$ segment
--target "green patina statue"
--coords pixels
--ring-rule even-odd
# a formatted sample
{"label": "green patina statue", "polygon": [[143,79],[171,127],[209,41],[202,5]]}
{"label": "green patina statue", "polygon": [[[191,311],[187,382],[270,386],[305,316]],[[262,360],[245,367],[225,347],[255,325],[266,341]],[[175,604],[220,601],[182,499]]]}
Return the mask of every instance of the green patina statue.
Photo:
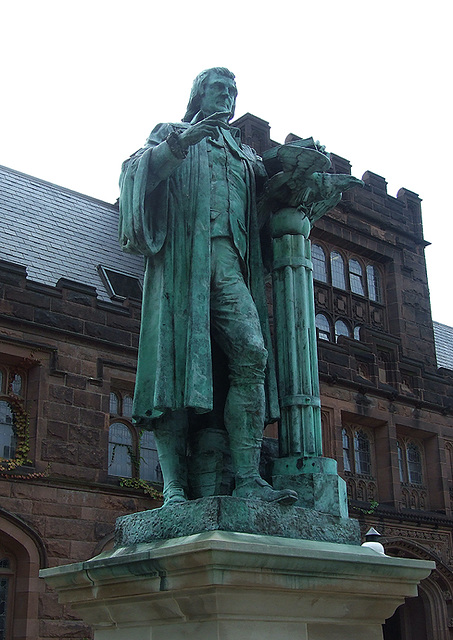
{"label": "green patina statue", "polygon": [[[121,182],[119,239],[124,250],[146,256],[141,332],[133,415],[138,427],[154,431],[164,482],[164,505],[182,503],[191,497],[187,473],[187,440],[190,429],[198,429],[203,418],[213,416],[227,432],[235,481],[234,496],[292,505],[297,499],[296,491],[283,487],[274,490],[259,474],[260,452],[264,425],[279,418],[279,406],[265,295],[260,230],[267,227],[274,210],[284,203],[295,211],[301,204],[315,219],[334,206],[350,183],[333,184],[324,177],[326,155],[311,141],[307,145],[316,159],[308,172],[299,150],[270,160],[278,169],[270,181],[262,160],[251,148],[241,143],[239,131],[228,124],[234,113],[237,91],[233,73],[224,68],[215,68],[202,72],[194,82],[186,114],[181,123],[160,124],[152,131],[144,147],[123,164]],[[263,239],[271,243],[269,231]],[[224,360],[223,369],[216,359]]]}
{"label": "green patina statue", "polygon": [[182,123],[158,125],[152,132],[145,146],[124,163],[120,184],[120,241],[124,250],[146,255],[146,265],[137,378],[133,413],[137,426],[154,431],[164,482],[165,504],[185,501],[188,496],[186,452],[187,435],[192,415],[213,411],[214,397],[212,343],[216,343],[228,358],[229,387],[224,408],[224,423],[228,433],[235,479],[234,495],[244,497],[254,496],[267,501],[294,502],[298,496],[291,490],[276,491],[260,477],[258,470],[264,421],[278,417],[275,374],[268,355],[270,340],[265,297],[256,200],[257,183],[266,177],[264,166],[253,150],[240,142],[238,131],[227,126],[234,113],[237,91],[233,74],[224,68],[214,68],[201,73],[195,80],[186,114]]}

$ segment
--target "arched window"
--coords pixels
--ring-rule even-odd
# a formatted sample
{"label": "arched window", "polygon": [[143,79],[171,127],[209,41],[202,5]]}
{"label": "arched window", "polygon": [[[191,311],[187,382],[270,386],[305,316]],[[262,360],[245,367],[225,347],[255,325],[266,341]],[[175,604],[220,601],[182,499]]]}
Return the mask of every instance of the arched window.
{"label": "arched window", "polygon": [[350,437],[346,429],[342,429],[342,433],[343,455],[343,460],[344,470],[350,472],[352,471],[351,458],[350,441]]}
{"label": "arched window", "polygon": [[335,324],[335,339],[337,340],[339,336],[343,336],[350,337],[350,332],[349,328],[345,322],[341,320],[338,320]]}
{"label": "arched window", "polygon": [[109,456],[108,471],[109,475],[124,477],[132,477],[132,462],[131,455],[133,452],[133,439],[132,434],[128,427],[124,424],[119,422],[114,422],[109,429]]}
{"label": "arched window", "polygon": [[355,473],[369,475],[371,474],[371,450],[369,437],[363,430],[357,430],[354,435],[354,447],[355,469]]}
{"label": "arched window", "polygon": [[119,413],[119,399],[116,393],[112,392],[110,394],[110,411],[109,409],[110,414],[114,415],[118,415]]}
{"label": "arched window", "polygon": [[363,273],[362,268],[358,260],[351,258],[349,261],[349,273],[350,287],[351,291],[357,294],[364,295],[363,277]]}
{"label": "arched window", "polygon": [[110,405],[111,423],[109,431],[109,442],[108,475],[118,477],[140,479],[150,482],[161,483],[163,479],[159,463],[156,445],[153,432],[145,430],[141,431],[132,423],[133,401],[133,393],[129,385],[125,384],[126,390],[116,385],[116,389],[110,393]]}
{"label": "arched window", "polygon": [[124,417],[131,418],[132,416],[133,398],[129,395],[125,395],[123,398],[123,410],[122,414]]}
{"label": "arched window", "polygon": [[346,289],[345,278],[345,274],[344,263],[343,258],[340,253],[336,251],[332,251],[330,255],[331,267],[331,277],[332,285],[337,288]]}
{"label": "arched window", "polygon": [[15,395],[20,396],[22,395],[23,389],[23,380],[21,375],[16,373],[13,378],[11,382],[11,390]]}
{"label": "arched window", "polygon": [[378,493],[378,489],[376,479],[374,475],[375,458],[374,453],[374,437],[373,430],[356,424],[343,424],[341,433],[343,454],[343,469],[348,486],[348,496],[350,500],[366,501],[371,502],[377,499]]}
{"label": "arched window", "polygon": [[162,482],[162,475],[159,463],[156,445],[153,432],[149,431],[143,431],[140,440],[140,478],[145,480]]}
{"label": "arched window", "polygon": [[0,458],[11,459],[15,457],[17,441],[14,426],[13,412],[12,411],[11,406],[7,401],[1,400],[0,403]]}
{"label": "arched window", "polygon": [[417,484],[421,485],[423,483],[422,466],[422,459],[420,449],[417,444],[408,441],[406,449],[407,463],[408,477],[409,483],[413,484]]}
{"label": "arched window", "polygon": [[326,257],[323,249],[320,245],[314,244],[312,246],[313,277],[314,279],[319,280],[323,282],[327,282]]}
{"label": "arched window", "polygon": [[371,265],[367,265],[366,271],[367,275],[368,297],[372,300],[376,302],[382,302],[382,295],[380,283],[380,278],[379,271],[376,266]]}
{"label": "arched window", "polygon": [[330,324],[326,316],[322,314],[317,314],[315,320],[317,331],[317,335],[319,339],[329,341],[331,340],[331,331]]}
{"label": "arched window", "polygon": [[415,441],[409,438],[402,437],[397,441],[397,445],[399,472],[401,482],[416,485],[423,485],[423,463],[422,444]]}
{"label": "arched window", "polygon": [[356,325],[354,328],[354,339],[358,341],[360,341],[361,337],[361,325]]}

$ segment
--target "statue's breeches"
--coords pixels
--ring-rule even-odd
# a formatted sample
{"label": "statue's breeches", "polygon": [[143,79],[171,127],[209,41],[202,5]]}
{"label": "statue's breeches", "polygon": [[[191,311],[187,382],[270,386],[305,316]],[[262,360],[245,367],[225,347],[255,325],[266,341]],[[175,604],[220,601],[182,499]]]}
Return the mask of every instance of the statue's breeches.
{"label": "statue's breeches", "polygon": [[230,378],[230,384],[236,385],[241,384],[260,384],[264,383],[267,356],[256,306],[244,279],[238,254],[231,240],[225,237],[212,238],[211,269],[211,325],[213,336],[228,358]]}

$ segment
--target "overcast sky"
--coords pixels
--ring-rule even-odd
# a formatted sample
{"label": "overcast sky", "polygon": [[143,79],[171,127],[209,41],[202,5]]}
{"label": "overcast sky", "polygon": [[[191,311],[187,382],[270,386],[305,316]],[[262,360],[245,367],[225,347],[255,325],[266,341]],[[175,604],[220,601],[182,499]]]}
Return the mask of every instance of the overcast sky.
{"label": "overcast sky", "polygon": [[0,124],[0,164],[113,203],[118,195],[118,175],[122,161],[140,146],[157,122],[179,120],[183,115],[193,79],[204,67],[227,66],[235,73],[239,91],[236,117],[248,111],[270,122],[272,139],[282,142],[288,132],[318,138],[330,151],[349,159],[358,178],[368,169],[385,177],[392,197],[401,186],[417,192],[423,200],[424,235],[431,244],[426,251],[434,320],[453,326],[453,298],[450,278],[453,228],[451,162],[452,136],[452,55],[451,38],[453,10],[452,0],[382,0],[378,2],[347,0],[255,2],[170,2],[98,0],[17,1],[2,7],[0,33],[3,95]]}

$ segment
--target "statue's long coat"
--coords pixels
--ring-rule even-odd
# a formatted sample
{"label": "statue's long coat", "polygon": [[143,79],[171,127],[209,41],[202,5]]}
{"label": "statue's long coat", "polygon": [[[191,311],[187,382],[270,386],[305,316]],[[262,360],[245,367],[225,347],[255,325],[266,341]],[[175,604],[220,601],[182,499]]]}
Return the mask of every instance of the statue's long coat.
{"label": "statue's long coat", "polygon": [[[124,251],[145,255],[146,259],[138,365],[133,415],[139,426],[152,428],[152,421],[167,409],[193,408],[198,412],[209,412],[213,406],[213,386],[210,326],[210,177],[206,139],[190,147],[188,155],[165,180],[159,182],[149,171],[150,158],[154,147],[163,141],[171,131],[189,126],[179,123],[158,125],[151,134],[145,146],[124,163],[120,181],[121,188],[119,238]],[[257,307],[269,356],[266,386],[267,394],[267,416],[270,421],[278,416],[278,404],[265,294],[256,205],[255,170],[259,162],[253,149],[242,145],[247,178],[248,267],[249,287]]]}

